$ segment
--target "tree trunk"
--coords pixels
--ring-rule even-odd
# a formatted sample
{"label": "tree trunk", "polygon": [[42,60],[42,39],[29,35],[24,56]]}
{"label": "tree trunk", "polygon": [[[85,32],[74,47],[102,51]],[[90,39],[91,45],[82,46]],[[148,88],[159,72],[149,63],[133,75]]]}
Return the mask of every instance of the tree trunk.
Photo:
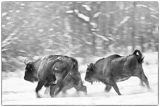
{"label": "tree trunk", "polygon": [[141,51],[144,52],[144,48],[143,43],[144,45],[144,40],[143,33],[141,37],[140,35],[140,43]]}
{"label": "tree trunk", "polygon": [[136,2],[133,2],[133,7],[132,20],[132,25],[133,23],[131,36],[132,47],[132,51],[136,50],[135,49],[135,43],[136,29],[136,24],[135,20],[136,6]]}
{"label": "tree trunk", "polygon": [[133,52],[135,49],[135,31],[133,30],[131,34],[131,38],[132,50]]}
{"label": "tree trunk", "polygon": [[92,34],[92,53],[94,57],[96,53],[96,44],[95,40],[96,38],[94,34]]}

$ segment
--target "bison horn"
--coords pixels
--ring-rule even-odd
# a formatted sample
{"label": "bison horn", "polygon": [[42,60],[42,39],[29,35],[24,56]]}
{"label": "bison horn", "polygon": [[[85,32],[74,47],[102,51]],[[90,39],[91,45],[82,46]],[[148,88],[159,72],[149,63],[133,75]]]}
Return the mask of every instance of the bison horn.
{"label": "bison horn", "polygon": [[25,66],[26,65],[28,61],[27,62],[27,57],[24,61]]}
{"label": "bison horn", "polygon": [[32,62],[31,56],[29,57],[24,60],[24,64],[26,65],[27,63]]}

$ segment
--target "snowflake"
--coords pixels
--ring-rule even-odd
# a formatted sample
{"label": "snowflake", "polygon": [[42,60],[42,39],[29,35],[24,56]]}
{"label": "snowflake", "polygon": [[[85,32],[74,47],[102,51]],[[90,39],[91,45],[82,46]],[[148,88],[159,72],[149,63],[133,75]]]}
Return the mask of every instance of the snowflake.
{"label": "snowflake", "polygon": [[97,28],[97,24],[93,22],[89,23],[91,24],[93,28]]}
{"label": "snowflake", "polygon": [[48,8],[50,6],[46,5],[45,8]]}
{"label": "snowflake", "polygon": [[24,20],[22,21],[26,24],[30,23],[26,20]]}
{"label": "snowflake", "polygon": [[20,11],[21,10],[16,10],[16,13],[19,13]]}
{"label": "snowflake", "polygon": [[142,20],[146,19],[145,18],[143,15],[141,18],[140,16],[141,20]]}
{"label": "snowflake", "polygon": [[11,12],[13,12],[13,10],[8,11]]}
{"label": "snowflake", "polygon": [[2,25],[2,28],[5,28],[6,26],[7,25]]}
{"label": "snowflake", "polygon": [[79,13],[79,10],[75,9],[74,11],[75,13]]}
{"label": "snowflake", "polygon": [[90,21],[90,18],[87,16],[83,14],[79,13],[78,12],[78,17],[79,17],[85,20],[86,21]]}
{"label": "snowflake", "polygon": [[120,22],[120,26],[121,25],[127,22],[130,18],[131,17],[127,16]]}
{"label": "snowflake", "polygon": [[87,5],[82,5],[82,8],[83,6],[86,10],[91,11],[91,8]]}
{"label": "snowflake", "polygon": [[73,10],[69,10],[67,11],[65,12],[67,13],[73,13]]}
{"label": "snowflake", "polygon": [[51,28],[50,27],[49,31],[53,31],[55,29]]}
{"label": "snowflake", "polygon": [[3,14],[2,12],[2,17],[7,15],[9,13],[5,12]]}
{"label": "snowflake", "polygon": [[44,29],[40,29],[37,31],[41,32],[44,32]]}
{"label": "snowflake", "polygon": [[95,13],[93,17],[98,17],[101,13],[102,12],[99,12]]}
{"label": "snowflake", "polygon": [[14,23],[12,22],[8,22],[7,25],[12,24]]}
{"label": "snowflake", "polygon": [[6,17],[6,20],[10,20],[12,18],[10,17]]}
{"label": "snowflake", "polygon": [[25,4],[23,3],[19,4],[22,6],[25,6]]}

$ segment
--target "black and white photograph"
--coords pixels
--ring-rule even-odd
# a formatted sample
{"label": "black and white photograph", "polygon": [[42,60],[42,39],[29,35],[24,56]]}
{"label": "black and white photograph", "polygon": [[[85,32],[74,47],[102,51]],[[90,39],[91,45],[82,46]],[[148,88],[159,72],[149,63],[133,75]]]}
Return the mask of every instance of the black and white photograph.
{"label": "black and white photograph", "polygon": [[100,1],[95,1],[1,1],[1,106],[155,106],[159,105],[159,1]]}

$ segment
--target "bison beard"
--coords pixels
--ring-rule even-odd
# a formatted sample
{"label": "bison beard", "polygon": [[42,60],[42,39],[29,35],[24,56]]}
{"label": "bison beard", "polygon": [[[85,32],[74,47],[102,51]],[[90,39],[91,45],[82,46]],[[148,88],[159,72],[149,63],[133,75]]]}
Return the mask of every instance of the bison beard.
{"label": "bison beard", "polygon": [[[53,72],[52,68],[55,63],[60,60],[65,61],[68,65],[69,63],[69,69],[68,67],[66,71],[65,69],[65,73],[61,78],[60,77],[58,81],[62,81],[62,79],[69,73],[67,72],[73,71],[71,72],[77,73],[78,71],[78,64],[77,60],[71,57],[64,56],[60,55],[51,55],[41,58],[37,59],[39,60],[32,61],[28,63],[26,63],[25,74],[24,79],[28,81],[35,82],[33,81],[38,81],[38,83],[35,91],[37,96],[37,97],[41,97],[39,93],[39,91],[43,86],[48,87],[52,85],[54,85],[54,83],[56,79],[55,73]],[[60,84],[61,86],[61,82],[58,82],[58,86]],[[62,68],[61,71],[64,71]],[[75,66],[72,66],[73,65]]]}
{"label": "bison beard", "polygon": [[106,87],[105,89],[107,92],[110,91],[111,87],[113,87],[115,91],[116,91],[118,95],[122,95],[121,94],[116,83],[117,82],[123,81],[128,79],[132,76],[134,76],[138,77],[141,81],[142,85],[144,82],[146,86],[150,89],[149,83],[147,78],[144,73],[142,66],[143,58],[141,53],[139,50],[135,50],[132,55],[126,56],[121,56],[116,54],[109,56],[109,57],[98,60],[95,64],[92,63],[88,66],[85,78],[85,80],[92,83],[93,82],[98,80],[99,81],[100,81],[106,85]]}

